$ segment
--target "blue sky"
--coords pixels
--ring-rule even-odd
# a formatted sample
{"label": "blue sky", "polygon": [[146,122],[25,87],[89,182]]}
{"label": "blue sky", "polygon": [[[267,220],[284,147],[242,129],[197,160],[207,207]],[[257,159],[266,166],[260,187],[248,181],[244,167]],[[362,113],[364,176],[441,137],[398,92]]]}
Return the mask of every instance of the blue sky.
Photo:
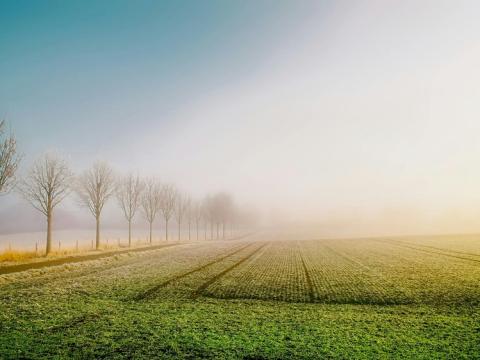
{"label": "blue sky", "polygon": [[[476,1],[379,1],[373,0],[341,1],[0,1],[0,115],[8,120],[26,157],[21,172],[43,151],[54,149],[66,155],[77,173],[97,159],[108,160],[118,172],[138,171],[143,175],[154,174],[199,198],[209,191],[231,190],[240,201],[254,206],[271,218],[341,224],[349,235],[373,233],[464,231],[480,230],[480,167],[474,165],[480,158],[480,86],[480,4]],[[13,194],[0,205],[1,215],[9,212],[11,206],[27,206]],[[83,216],[74,204],[62,210],[74,217]]]}
{"label": "blue sky", "polygon": [[[1,1],[0,6],[0,21],[2,28],[0,35],[0,75],[2,82],[0,89],[0,112],[13,123],[20,139],[28,139],[27,152],[38,150],[37,142],[51,143],[59,146],[76,144],[86,150],[89,146],[97,147],[107,132],[118,141],[133,127],[145,127],[169,121],[169,113],[195,100],[198,95],[251,76],[267,65],[269,52],[292,36],[312,6],[295,7],[292,2],[262,1],[229,2],[221,1],[200,2],[192,1]],[[148,109],[152,110],[150,114],[141,118],[136,115]]]}

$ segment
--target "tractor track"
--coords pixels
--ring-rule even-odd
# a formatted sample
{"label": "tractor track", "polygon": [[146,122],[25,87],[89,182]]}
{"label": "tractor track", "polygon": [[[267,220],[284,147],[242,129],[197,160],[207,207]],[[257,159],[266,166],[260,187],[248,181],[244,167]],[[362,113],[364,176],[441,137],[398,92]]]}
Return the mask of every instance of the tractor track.
{"label": "tractor track", "polygon": [[418,244],[413,244],[409,242],[398,240],[393,240],[393,239],[389,241],[391,241],[400,244],[402,244],[417,247],[431,249],[448,253],[452,253],[460,255],[471,256],[476,258],[480,258],[480,254],[471,253],[467,252],[459,251],[450,249],[440,248],[428,245]]}
{"label": "tractor track", "polygon": [[[480,265],[480,259],[475,259],[457,255],[449,254],[449,250],[441,250],[437,248],[440,251],[435,251],[427,249],[416,247],[417,246],[408,245],[405,243],[393,240],[381,240],[375,239],[375,241],[395,245],[404,248],[412,249],[415,250],[431,254],[439,255],[458,259],[476,263]],[[468,254],[471,255],[473,254]]]}
{"label": "tractor track", "polygon": [[308,292],[308,296],[311,303],[315,303],[315,297],[313,283],[311,279],[310,273],[308,269],[303,255],[302,250],[301,244],[297,241],[298,249],[300,257],[302,262],[302,266],[305,274],[307,284]]}
{"label": "tractor track", "polygon": [[144,300],[150,297],[159,290],[164,287],[187,276],[192,274],[203,270],[208,267],[218,263],[232,256],[253,245],[253,243],[248,243],[250,244],[245,245],[234,251],[220,257],[203,265],[168,279],[142,292],[131,298],[134,301],[139,301]]}
{"label": "tractor track", "polygon": [[195,298],[203,294],[204,291],[211,285],[225,275],[242,264],[247,261],[251,258],[266,246],[268,244],[263,244],[257,248],[248,255],[226,269],[222,271],[205,282],[197,288],[194,292],[192,297]]}

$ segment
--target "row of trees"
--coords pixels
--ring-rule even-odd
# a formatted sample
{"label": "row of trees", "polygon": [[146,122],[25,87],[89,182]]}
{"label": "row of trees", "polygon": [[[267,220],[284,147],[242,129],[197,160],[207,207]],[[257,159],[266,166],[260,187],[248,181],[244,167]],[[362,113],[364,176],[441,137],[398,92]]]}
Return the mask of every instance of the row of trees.
{"label": "row of trees", "polygon": [[46,254],[52,251],[52,230],[54,210],[70,193],[75,192],[79,203],[90,211],[96,221],[96,248],[100,248],[100,232],[101,216],[105,205],[112,197],[116,197],[119,205],[128,224],[128,242],[131,247],[132,231],[132,223],[137,213],[141,213],[149,226],[149,239],[152,243],[154,221],[161,215],[165,222],[165,240],[169,238],[169,223],[174,216],[178,227],[178,239],[180,240],[181,226],[188,224],[188,237],[191,241],[193,225],[196,232],[196,240],[200,238],[200,230],[203,224],[204,235],[207,239],[207,230],[210,226],[210,238],[225,238],[227,223],[233,223],[238,213],[231,196],[225,193],[210,195],[202,200],[193,201],[188,195],[178,191],[174,185],[161,183],[155,178],[142,179],[137,175],[115,176],[111,167],[106,162],[97,162],[89,169],[79,175],[75,176],[66,161],[56,154],[48,153],[38,158],[28,172],[26,176],[17,181],[15,175],[22,157],[17,152],[15,138],[11,134],[6,136],[4,130],[5,124],[2,120],[0,124],[0,193],[5,193],[15,187],[33,207],[45,215],[47,224]]}

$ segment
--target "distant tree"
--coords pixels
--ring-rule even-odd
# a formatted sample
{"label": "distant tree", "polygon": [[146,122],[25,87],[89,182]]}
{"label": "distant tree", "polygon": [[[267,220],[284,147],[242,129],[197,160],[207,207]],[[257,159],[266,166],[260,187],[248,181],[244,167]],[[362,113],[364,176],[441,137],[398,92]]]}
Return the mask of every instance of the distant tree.
{"label": "distant tree", "polygon": [[220,228],[222,225],[222,237],[225,238],[226,225],[230,218],[234,208],[234,204],[231,195],[223,192],[208,196],[205,200],[206,213],[210,221],[211,229],[211,236],[213,239],[213,227],[216,226],[216,238],[219,239],[220,237]]}
{"label": "distant tree", "polygon": [[132,221],[141,203],[141,194],[143,190],[143,184],[138,175],[129,174],[118,181],[116,188],[116,193],[119,204],[128,223],[128,242],[130,248],[131,246],[131,229]]}
{"label": "distant tree", "polygon": [[20,183],[19,189],[23,195],[31,204],[36,209],[45,215],[47,219],[47,229],[46,252],[47,256],[51,252],[52,246],[52,230],[53,214],[54,208],[70,193],[70,186],[73,176],[65,160],[56,155],[50,153],[42,156],[36,160],[28,174]]}
{"label": "distant tree", "polygon": [[152,242],[152,231],[153,223],[161,206],[161,188],[159,182],[152,178],[146,180],[143,193],[141,199],[142,208],[145,219],[149,222],[149,235],[150,245]]}
{"label": "distant tree", "polygon": [[96,162],[91,169],[85,171],[78,179],[78,184],[76,189],[80,200],[83,205],[87,207],[96,219],[96,249],[99,249],[100,245],[100,221],[101,213],[106,203],[115,191],[115,181],[112,169],[110,167],[106,162]]}
{"label": "distant tree", "polygon": [[205,225],[206,227],[210,226],[210,239],[213,239],[213,230],[215,219],[215,206],[213,198],[211,195],[207,195],[204,200],[203,203],[204,211]]}
{"label": "distant tree", "polygon": [[162,185],[161,196],[161,206],[160,206],[165,222],[165,233],[166,241],[168,241],[168,223],[174,212],[177,196],[177,192],[174,186],[169,184]]}
{"label": "distant tree", "polygon": [[227,223],[231,220],[234,210],[234,202],[232,197],[230,194],[222,192],[216,195],[215,200],[218,213],[218,220],[222,226],[222,238],[225,239]]}
{"label": "distant tree", "polygon": [[210,197],[206,196],[202,201],[201,203],[202,215],[204,227],[204,240],[207,240],[208,236],[208,228],[211,223],[209,207],[209,201]]}
{"label": "distant tree", "polygon": [[202,202],[198,201],[197,201],[193,204],[192,209],[193,217],[195,222],[196,228],[196,236],[197,242],[199,239],[199,228],[201,220],[204,218],[204,208]]}
{"label": "distant tree", "polygon": [[177,197],[175,207],[175,215],[178,226],[178,239],[180,242],[181,236],[181,224],[183,219],[187,214],[190,204],[190,199],[187,195],[177,194]]}
{"label": "distant tree", "polygon": [[186,206],[185,213],[187,221],[188,227],[188,240],[191,241],[191,227],[192,223],[194,220],[194,211],[191,198],[187,197],[189,198],[186,198]]}
{"label": "distant tree", "polygon": [[4,194],[8,192],[12,189],[14,185],[16,180],[15,175],[22,157],[17,153],[17,147],[16,138],[12,134],[8,135],[5,135],[5,122],[3,119],[0,123],[0,194]]}

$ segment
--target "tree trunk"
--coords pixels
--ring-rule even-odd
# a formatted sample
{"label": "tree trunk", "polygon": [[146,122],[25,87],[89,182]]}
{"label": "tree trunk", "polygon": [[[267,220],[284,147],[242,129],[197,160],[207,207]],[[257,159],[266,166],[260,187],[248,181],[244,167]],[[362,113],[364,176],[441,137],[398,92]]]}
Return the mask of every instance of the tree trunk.
{"label": "tree trunk", "polygon": [[189,220],[188,227],[188,236],[190,242],[191,240],[191,224]]}
{"label": "tree trunk", "polygon": [[181,229],[181,222],[179,219],[178,226],[178,241],[180,241]]}
{"label": "tree trunk", "polygon": [[150,222],[149,225],[149,236],[150,244],[152,244],[152,222]]}
{"label": "tree trunk", "polygon": [[47,216],[47,231],[46,250],[46,255],[47,255],[51,252],[52,242],[52,215],[50,211]]}
{"label": "tree trunk", "polygon": [[165,220],[165,238],[167,242],[168,240],[168,220]]}
{"label": "tree trunk", "polygon": [[225,222],[223,222],[222,227],[222,236],[224,240],[225,238]]}
{"label": "tree trunk", "polygon": [[129,243],[129,247],[131,247],[131,220],[129,220],[128,223],[128,235]]}
{"label": "tree trunk", "polygon": [[96,218],[96,249],[98,250],[100,246],[100,218],[99,214]]}
{"label": "tree trunk", "polygon": [[214,228],[213,220],[210,224],[210,239],[213,239],[213,226]]}
{"label": "tree trunk", "polygon": [[206,242],[207,238],[208,225],[206,222],[204,225],[204,239]]}
{"label": "tree trunk", "polygon": [[219,237],[219,224],[217,221],[216,226],[216,238],[218,241]]}
{"label": "tree trunk", "polygon": [[199,238],[199,223],[200,222],[196,221],[196,239],[198,242]]}

